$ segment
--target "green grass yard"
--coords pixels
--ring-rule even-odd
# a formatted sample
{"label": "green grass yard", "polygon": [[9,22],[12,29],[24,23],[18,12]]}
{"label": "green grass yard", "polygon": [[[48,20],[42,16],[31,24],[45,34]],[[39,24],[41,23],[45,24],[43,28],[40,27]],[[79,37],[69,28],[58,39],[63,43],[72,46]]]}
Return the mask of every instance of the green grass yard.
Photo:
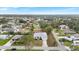
{"label": "green grass yard", "polygon": [[71,46],[72,44],[72,42],[70,41],[65,41],[64,44],[66,46]]}
{"label": "green grass yard", "polygon": [[4,40],[0,40],[0,46],[2,46],[7,43],[10,39],[6,39]]}
{"label": "green grass yard", "polygon": [[64,39],[60,39],[59,41],[64,43],[65,46],[71,46],[72,45],[72,41],[69,41]]}
{"label": "green grass yard", "polygon": [[79,51],[79,46],[74,46],[73,49],[73,51]]}

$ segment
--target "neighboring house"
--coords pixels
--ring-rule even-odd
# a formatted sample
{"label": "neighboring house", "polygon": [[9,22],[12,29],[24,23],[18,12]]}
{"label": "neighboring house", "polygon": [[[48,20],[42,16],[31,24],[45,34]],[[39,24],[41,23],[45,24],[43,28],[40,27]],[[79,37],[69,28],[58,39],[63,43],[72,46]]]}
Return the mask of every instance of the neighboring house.
{"label": "neighboring house", "polygon": [[68,27],[67,25],[60,25],[59,28],[64,31],[65,34],[75,34],[76,32]]}
{"label": "neighboring house", "polygon": [[0,35],[0,39],[4,39],[2,40],[7,39],[13,35]]}
{"label": "neighboring house", "polygon": [[72,41],[77,40],[79,40],[79,34],[76,34],[72,35],[68,37],[67,36],[63,38],[70,41],[74,40]]}
{"label": "neighboring house", "polygon": [[3,31],[8,32],[18,32],[19,30],[18,29],[10,28],[3,28],[3,30],[1,31],[5,32]]}
{"label": "neighboring house", "polygon": [[73,36],[79,39],[79,34],[74,34]]}
{"label": "neighboring house", "polygon": [[16,24],[12,21],[10,21],[6,24],[10,24],[13,25]]}
{"label": "neighboring house", "polygon": [[71,37],[67,37],[67,36],[63,38],[66,40],[72,41],[72,38]]}
{"label": "neighboring house", "polygon": [[59,28],[62,30],[68,29],[70,28],[66,25],[59,25]]}
{"label": "neighboring house", "polygon": [[74,40],[73,43],[74,46],[79,46],[79,40]]}
{"label": "neighboring house", "polygon": [[19,32],[20,30],[20,26],[15,26],[11,27],[14,29],[14,32]]}
{"label": "neighboring house", "polygon": [[21,26],[12,25],[7,27],[2,28],[2,31],[0,30],[2,32],[5,32],[3,31],[8,32],[19,32],[20,30],[19,31],[20,27]]}
{"label": "neighboring house", "polygon": [[64,33],[67,34],[75,34],[77,33],[73,30],[68,29],[64,29]]}
{"label": "neighboring house", "polygon": [[79,34],[75,34],[72,36],[73,42],[74,47],[75,46],[79,46]]}
{"label": "neighboring house", "polygon": [[79,46],[79,34],[75,34],[69,37],[64,37],[65,40],[73,41],[72,45],[75,46]]}

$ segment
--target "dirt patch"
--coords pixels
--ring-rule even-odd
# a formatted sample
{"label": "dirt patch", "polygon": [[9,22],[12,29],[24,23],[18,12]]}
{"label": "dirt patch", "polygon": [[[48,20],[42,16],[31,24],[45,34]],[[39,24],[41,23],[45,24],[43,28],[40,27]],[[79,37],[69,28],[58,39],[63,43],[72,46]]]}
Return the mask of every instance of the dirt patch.
{"label": "dirt patch", "polygon": [[52,33],[50,33],[49,35],[48,33],[48,38],[47,43],[49,47],[57,46],[57,44],[55,38],[54,38]]}
{"label": "dirt patch", "polygon": [[34,46],[42,46],[42,40],[35,40],[34,42]]}

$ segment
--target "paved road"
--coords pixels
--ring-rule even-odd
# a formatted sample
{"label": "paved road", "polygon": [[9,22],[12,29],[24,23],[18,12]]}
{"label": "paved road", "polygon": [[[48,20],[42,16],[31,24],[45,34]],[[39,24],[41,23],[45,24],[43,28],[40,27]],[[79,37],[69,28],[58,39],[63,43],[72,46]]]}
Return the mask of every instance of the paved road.
{"label": "paved road", "polygon": [[24,35],[15,35],[15,37],[14,35],[10,41],[9,41],[4,45],[0,47],[1,50],[3,51],[10,47],[15,41],[23,36]]}
{"label": "paved road", "polygon": [[[39,50],[50,51],[62,51],[61,48],[57,47],[47,47],[48,50],[44,50],[43,47],[34,46],[32,49]],[[18,49],[25,49],[25,46],[10,46],[12,47],[8,48],[9,49],[15,48]]]}

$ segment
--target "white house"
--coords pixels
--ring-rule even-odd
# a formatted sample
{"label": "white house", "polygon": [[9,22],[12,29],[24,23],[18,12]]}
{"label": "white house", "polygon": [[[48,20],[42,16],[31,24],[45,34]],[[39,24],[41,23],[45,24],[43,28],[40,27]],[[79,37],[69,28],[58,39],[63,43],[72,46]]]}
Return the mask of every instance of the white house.
{"label": "white house", "polygon": [[47,40],[47,33],[45,32],[35,32],[34,35],[35,40],[36,39],[41,38],[43,40]]}
{"label": "white house", "polygon": [[65,36],[64,39],[71,41],[74,40],[79,40],[79,34],[73,34],[75,35],[71,35],[70,37]]}
{"label": "white house", "polygon": [[7,39],[13,35],[0,35],[0,39],[4,39],[2,40]]}
{"label": "white house", "polygon": [[73,41],[72,45],[77,46],[79,46],[79,37],[73,35],[69,37],[64,37],[65,40]]}
{"label": "white house", "polygon": [[73,43],[74,46],[79,46],[79,40],[74,40]]}
{"label": "white house", "polygon": [[45,32],[35,32],[34,34],[34,38],[37,39],[41,38],[42,40],[42,47],[45,49],[43,50],[47,50],[48,45],[47,44],[47,38],[48,40],[47,33]]}
{"label": "white house", "polygon": [[59,25],[59,27],[61,30],[68,29],[70,28],[66,25]]}
{"label": "white house", "polygon": [[73,40],[73,45],[75,46],[79,46],[79,34],[74,34],[73,37],[74,35]]}
{"label": "white house", "polygon": [[72,41],[72,38],[70,37],[64,37],[65,41],[66,40]]}

